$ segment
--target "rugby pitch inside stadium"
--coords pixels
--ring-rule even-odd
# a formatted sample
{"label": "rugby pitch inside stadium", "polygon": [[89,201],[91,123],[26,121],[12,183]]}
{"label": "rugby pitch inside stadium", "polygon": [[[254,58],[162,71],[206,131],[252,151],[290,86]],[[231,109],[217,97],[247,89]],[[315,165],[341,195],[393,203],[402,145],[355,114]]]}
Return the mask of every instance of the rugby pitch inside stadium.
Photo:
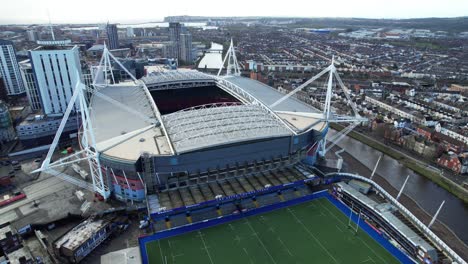
{"label": "rugby pitch inside stadium", "polygon": [[269,263],[277,264],[288,263],[384,263],[400,263],[397,259],[364,231],[360,229],[355,234],[355,222],[348,227],[349,218],[324,197],[308,202],[258,215],[247,217],[231,222],[147,243],[146,248],[149,263],[153,264],[192,263],[201,263],[218,264],[231,263],[235,264],[242,263],[258,264]]}

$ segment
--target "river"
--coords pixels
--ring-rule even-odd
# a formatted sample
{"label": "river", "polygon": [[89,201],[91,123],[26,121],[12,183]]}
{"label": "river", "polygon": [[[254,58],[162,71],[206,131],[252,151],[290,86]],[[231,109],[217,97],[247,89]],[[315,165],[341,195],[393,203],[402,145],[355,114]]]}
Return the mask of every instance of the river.
{"label": "river", "polygon": [[[403,192],[414,200],[429,214],[434,215],[443,200],[445,200],[444,206],[439,214],[438,219],[451,229],[466,244],[468,244],[468,206],[459,199],[453,195],[426,178],[401,165],[394,159],[385,155],[380,162],[376,172],[388,181],[395,189],[400,189],[408,175],[411,175]],[[337,144],[337,145],[353,156],[366,166],[372,170],[381,154],[381,152],[370,147],[350,137],[346,137]],[[328,135],[330,136],[337,132],[330,130]],[[350,172],[353,172],[351,167]]]}

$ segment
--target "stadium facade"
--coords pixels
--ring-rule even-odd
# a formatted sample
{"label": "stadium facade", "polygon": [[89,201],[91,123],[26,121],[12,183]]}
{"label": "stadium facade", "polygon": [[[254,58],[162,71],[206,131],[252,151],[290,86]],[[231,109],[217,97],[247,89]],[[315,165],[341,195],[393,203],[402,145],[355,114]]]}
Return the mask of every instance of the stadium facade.
{"label": "stadium facade", "polygon": [[[324,138],[328,128],[327,124],[318,117],[324,114],[294,98],[289,98],[277,106],[273,112],[268,106],[284,96],[276,90],[257,81],[237,76],[218,77],[191,70],[179,70],[162,72],[146,77],[136,82],[107,86],[99,89],[99,93],[106,96],[92,96],[90,105],[101,168],[111,190],[117,199],[143,201],[146,193],[155,193],[169,189],[198,184],[208,177],[216,180],[219,176],[231,173],[236,175],[275,167],[287,167],[302,161],[313,163],[318,149],[318,142]],[[114,100],[126,105],[134,111],[129,111],[115,107],[109,100]],[[157,126],[150,126],[151,122],[157,122]]]}

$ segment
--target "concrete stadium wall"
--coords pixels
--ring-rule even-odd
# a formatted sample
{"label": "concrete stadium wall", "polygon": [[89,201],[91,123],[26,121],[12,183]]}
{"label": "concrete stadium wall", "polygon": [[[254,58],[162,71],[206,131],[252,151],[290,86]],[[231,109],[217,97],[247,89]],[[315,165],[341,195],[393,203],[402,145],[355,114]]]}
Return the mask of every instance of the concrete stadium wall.
{"label": "concrete stadium wall", "polygon": [[213,149],[186,153],[175,156],[157,156],[153,157],[156,172],[161,174],[173,172],[180,172],[187,171],[193,173],[200,171],[202,172],[219,168],[223,168],[228,166],[235,167],[237,163],[241,165],[246,162],[261,161],[262,159],[269,160],[280,157],[288,156],[291,139],[290,137],[279,138],[240,144],[235,144],[228,146],[223,146]]}

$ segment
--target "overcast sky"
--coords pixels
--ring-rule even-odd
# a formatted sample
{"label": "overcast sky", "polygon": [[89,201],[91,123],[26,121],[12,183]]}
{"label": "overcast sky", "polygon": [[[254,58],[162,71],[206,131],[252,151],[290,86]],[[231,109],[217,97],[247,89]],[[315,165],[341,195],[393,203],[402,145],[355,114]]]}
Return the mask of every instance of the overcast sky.
{"label": "overcast sky", "polygon": [[48,21],[48,11],[53,23],[94,23],[107,21],[121,23],[160,21],[166,16],[181,15],[204,16],[272,16],[295,17],[353,17],[376,18],[407,18],[468,16],[468,0],[347,0],[322,1],[312,0],[235,0],[231,1],[215,0],[90,0],[0,0],[0,24],[13,23],[44,23]]}

